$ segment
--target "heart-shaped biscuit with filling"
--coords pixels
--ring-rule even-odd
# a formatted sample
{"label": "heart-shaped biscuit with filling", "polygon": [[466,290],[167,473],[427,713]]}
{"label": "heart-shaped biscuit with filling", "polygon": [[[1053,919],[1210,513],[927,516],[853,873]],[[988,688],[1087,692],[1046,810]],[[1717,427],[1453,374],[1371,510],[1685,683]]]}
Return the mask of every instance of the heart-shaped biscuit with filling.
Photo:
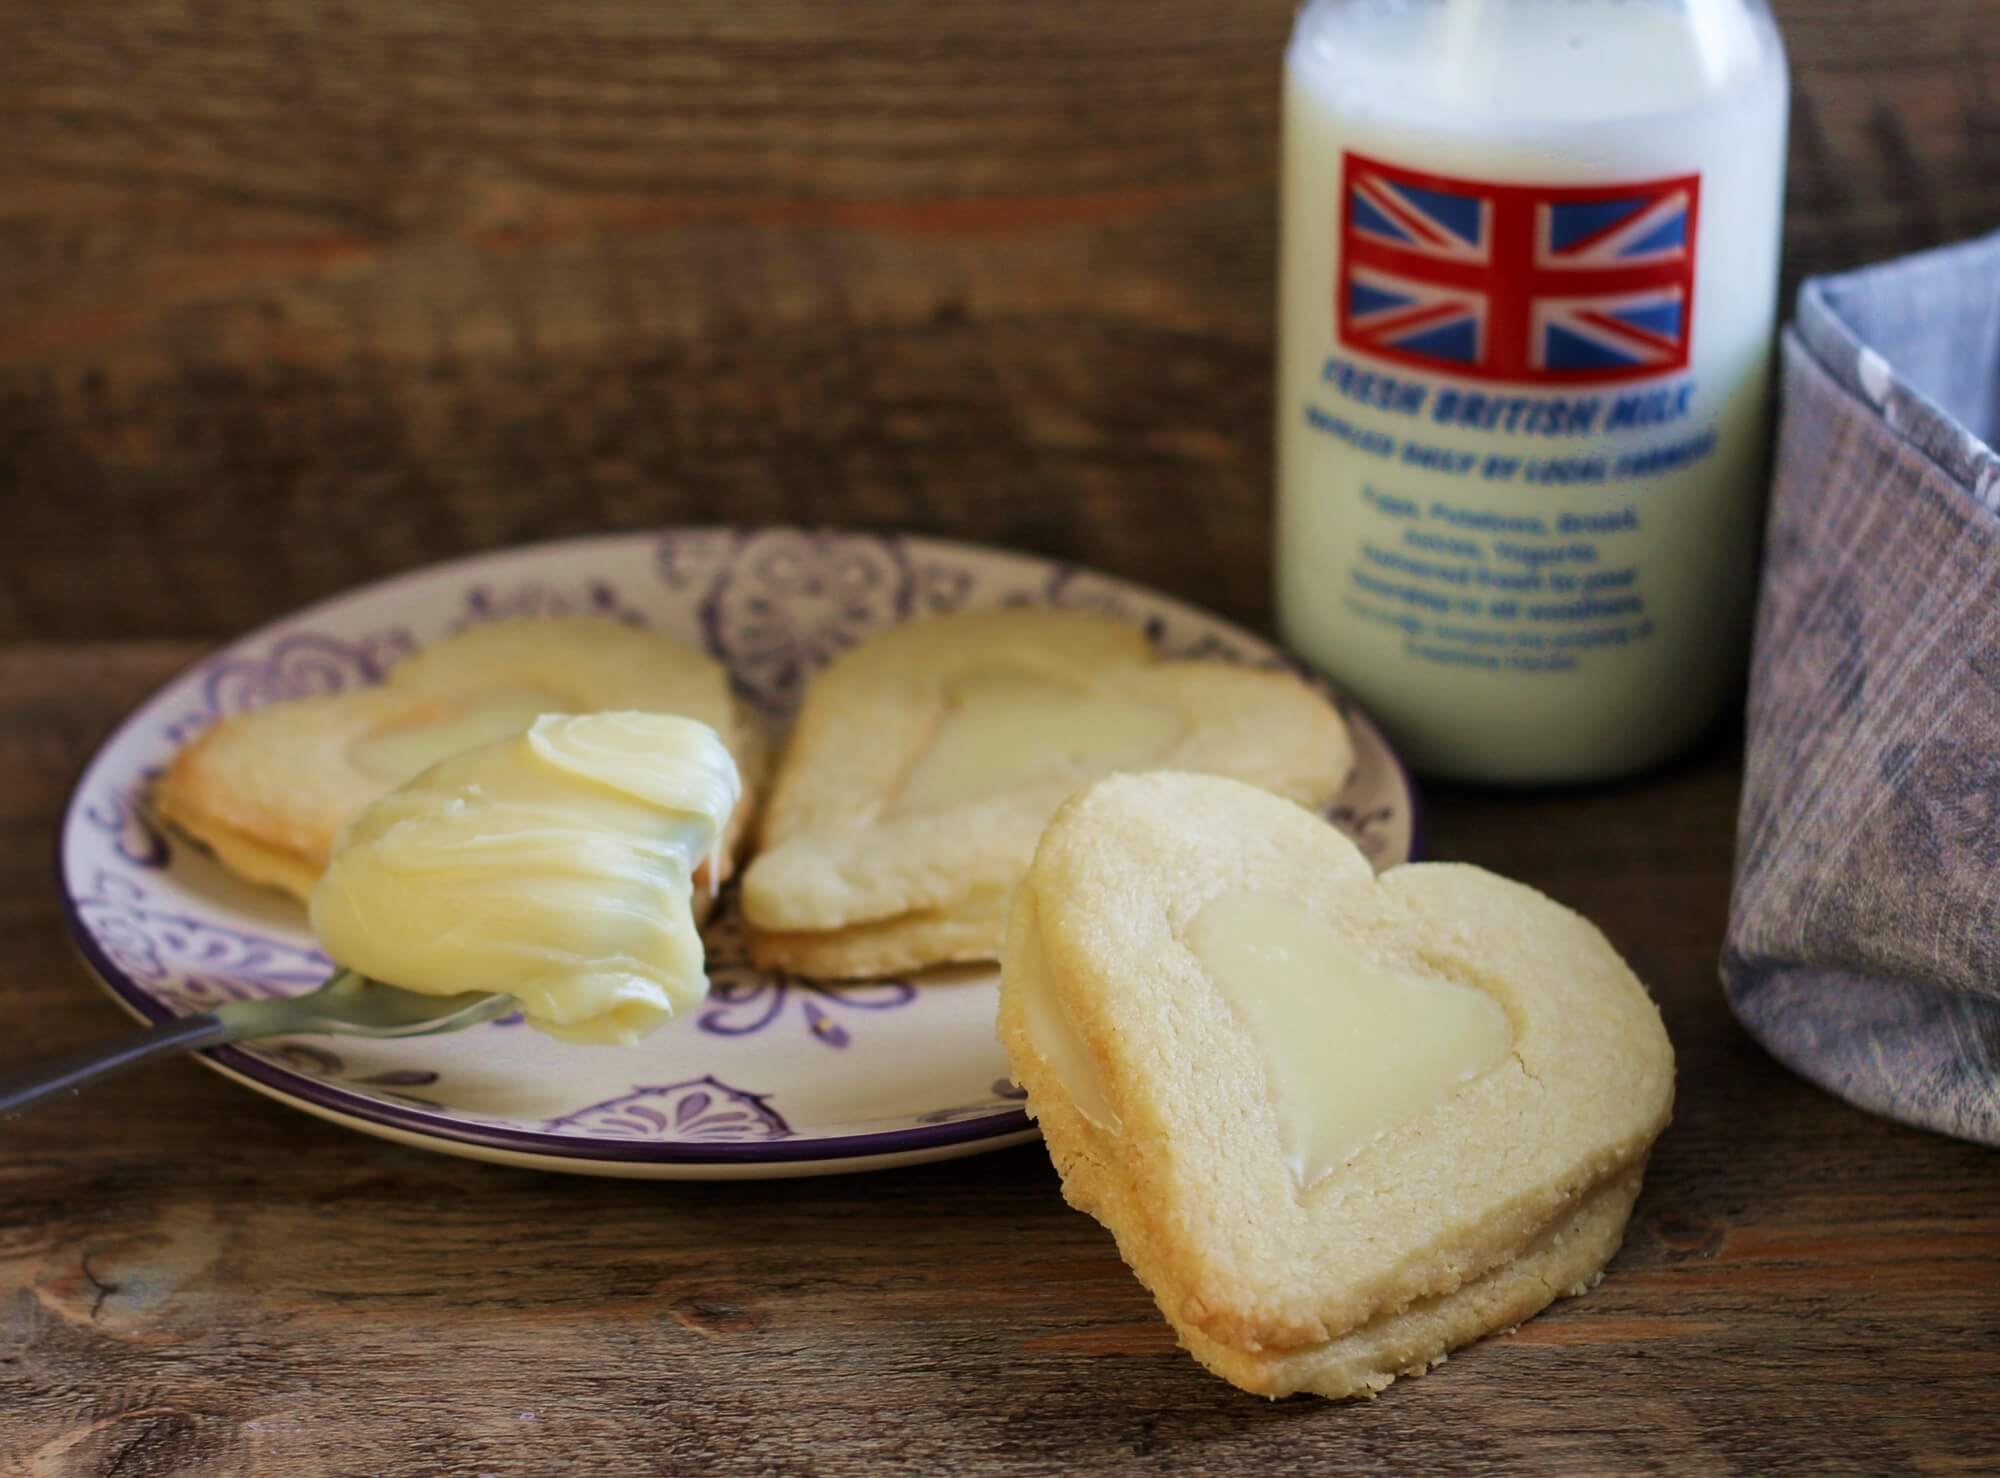
{"label": "heart-shaped biscuit with filling", "polygon": [[1140,631],[1106,617],[1048,609],[1001,609],[957,614],[891,627],[840,657],[811,686],[763,815],[760,851],[743,875],[742,903],[756,963],[817,978],[851,978],[941,963],[996,959],[1005,931],[1005,903],[1050,815],[1078,785],[1115,770],[1164,768],[1230,775],[1315,807],[1330,802],[1349,778],[1353,751],[1344,723],[1326,698],[1292,674],[1213,662],[1161,660]]}
{"label": "heart-shaped biscuit with filling", "polygon": [[306,898],[326,866],[341,827],[368,805],[441,759],[526,729],[539,714],[627,710],[679,714],[710,725],[730,749],[744,781],[744,796],[729,826],[723,871],[748,826],[764,755],[762,732],[732,694],[724,667],[672,638],[600,618],[576,616],[515,620],[477,625],[432,644],[396,665],[379,686],[281,703],[222,719],[175,756],[158,789],[161,815],[202,843],[239,876]]}
{"label": "heart-shaped biscuit with filling", "polygon": [[998,1030],[1073,1204],[1102,1221],[1187,1348],[1210,1369],[1252,1392],[1363,1395],[1435,1363],[1449,1349],[1589,1286],[1618,1247],[1647,1153],[1672,1108],[1673,1054],[1651,999],[1596,927],[1530,889],[1468,865],[1405,864],[1376,877],[1353,845],[1326,822],[1285,801],[1224,778],[1154,773],[1105,779],[1066,802],[1048,828],[1010,910]]}

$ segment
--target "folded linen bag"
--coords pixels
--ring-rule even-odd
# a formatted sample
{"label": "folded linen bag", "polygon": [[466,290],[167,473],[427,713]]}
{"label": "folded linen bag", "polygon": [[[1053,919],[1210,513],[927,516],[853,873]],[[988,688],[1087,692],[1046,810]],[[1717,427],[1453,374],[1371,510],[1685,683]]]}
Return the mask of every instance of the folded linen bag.
{"label": "folded linen bag", "polygon": [[2000,233],[1978,241],[1804,284],[1783,348],[1784,406],[1754,649],[1732,915],[1722,963],[1727,994],[1742,1023],[1781,1061],[1826,1088],[1876,1112],[1952,1134],[2000,1145],[2000,456]]}

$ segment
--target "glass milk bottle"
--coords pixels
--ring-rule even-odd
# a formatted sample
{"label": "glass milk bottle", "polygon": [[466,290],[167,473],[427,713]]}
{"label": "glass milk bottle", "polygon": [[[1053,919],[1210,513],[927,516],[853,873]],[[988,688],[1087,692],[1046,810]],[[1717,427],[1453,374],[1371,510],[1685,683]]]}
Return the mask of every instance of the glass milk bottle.
{"label": "glass milk bottle", "polygon": [[1764,483],[1768,373],[1775,312],[1788,83],[1781,42],[1762,0],[1312,0],[1300,15],[1287,58],[1279,315],[1277,597],[1285,639],[1377,715],[1422,771],[1501,784],[1604,778],[1660,761],[1698,735],[1736,685],[1747,628]]}

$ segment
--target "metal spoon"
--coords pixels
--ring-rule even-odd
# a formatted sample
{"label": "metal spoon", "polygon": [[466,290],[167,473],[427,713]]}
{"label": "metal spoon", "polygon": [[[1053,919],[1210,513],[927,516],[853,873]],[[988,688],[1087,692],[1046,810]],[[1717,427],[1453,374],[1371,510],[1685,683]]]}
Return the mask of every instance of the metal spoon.
{"label": "metal spoon", "polygon": [[45,1100],[161,1056],[216,1046],[244,1039],[289,1034],[323,1034],[399,1038],[452,1032],[501,1016],[516,1005],[510,995],[472,991],[444,997],[410,991],[340,969],[318,990],[295,997],[233,1001],[206,1012],[166,1022],[109,1044],[85,1050],[14,1076],[0,1078],[0,1118],[7,1118]]}

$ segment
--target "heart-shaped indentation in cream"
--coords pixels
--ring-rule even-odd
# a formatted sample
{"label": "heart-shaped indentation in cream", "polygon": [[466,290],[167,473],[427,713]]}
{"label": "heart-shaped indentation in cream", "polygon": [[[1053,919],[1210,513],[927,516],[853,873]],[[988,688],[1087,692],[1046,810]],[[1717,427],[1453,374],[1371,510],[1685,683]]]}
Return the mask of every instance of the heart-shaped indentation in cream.
{"label": "heart-shaped indentation in cream", "polygon": [[1117,694],[1063,685],[1030,674],[996,669],[966,675],[949,687],[946,708],[930,741],[910,767],[889,808],[890,812],[930,812],[1019,790],[1059,775],[1080,780],[1153,761],[1170,747],[1186,726],[1181,716],[1169,708]]}
{"label": "heart-shaped indentation in cream", "polygon": [[1302,1191],[1310,1187],[1381,1135],[1433,1109],[1462,1087],[1508,1059],[1514,1036],[1506,1011],[1491,994],[1456,982],[1389,969],[1363,957],[1326,922],[1292,898],[1260,893],[1231,893],[1207,903],[1184,930],[1183,939],[1258,1047],[1282,1147]]}

